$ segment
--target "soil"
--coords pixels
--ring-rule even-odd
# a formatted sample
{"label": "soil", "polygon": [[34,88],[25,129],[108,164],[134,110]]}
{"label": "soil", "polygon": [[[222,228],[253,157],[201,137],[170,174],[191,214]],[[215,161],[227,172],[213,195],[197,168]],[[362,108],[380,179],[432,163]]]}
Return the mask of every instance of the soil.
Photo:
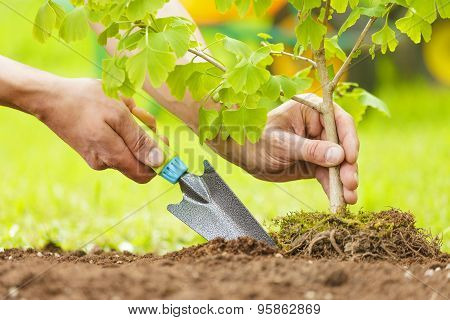
{"label": "soil", "polygon": [[56,246],[50,245],[40,251],[32,250],[10,249],[0,253],[0,297],[10,299],[450,299],[450,256],[442,254],[435,258],[416,260],[388,260],[357,261],[338,259],[316,259],[312,257],[286,255],[275,249],[247,237],[231,241],[217,239],[205,244],[188,248],[162,256],[148,255],[139,256],[126,252],[106,252],[96,250],[87,254],[83,251],[63,252]]}

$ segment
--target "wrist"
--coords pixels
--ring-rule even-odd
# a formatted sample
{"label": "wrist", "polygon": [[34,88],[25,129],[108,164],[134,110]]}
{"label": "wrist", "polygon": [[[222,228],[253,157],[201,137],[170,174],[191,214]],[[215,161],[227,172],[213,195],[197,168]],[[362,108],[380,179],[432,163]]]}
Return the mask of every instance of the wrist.
{"label": "wrist", "polygon": [[60,95],[59,91],[60,83],[65,79],[46,73],[44,74],[34,75],[30,75],[30,77],[22,79],[21,83],[16,87],[16,98],[14,103],[17,107],[19,109],[32,115],[41,120],[43,120],[50,113],[53,106],[56,105]]}

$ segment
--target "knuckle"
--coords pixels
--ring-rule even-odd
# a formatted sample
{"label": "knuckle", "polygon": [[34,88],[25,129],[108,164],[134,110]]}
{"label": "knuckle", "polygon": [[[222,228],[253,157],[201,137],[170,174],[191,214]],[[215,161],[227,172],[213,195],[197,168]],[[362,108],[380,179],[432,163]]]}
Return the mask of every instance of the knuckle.
{"label": "knuckle", "polygon": [[90,154],[86,159],[86,161],[90,168],[97,171],[105,170],[107,167],[105,163],[101,160],[97,154]]}
{"label": "knuckle", "polygon": [[138,136],[135,142],[132,146],[132,150],[133,152],[138,153],[146,150],[151,146],[152,142],[149,136],[143,132],[139,132]]}
{"label": "knuckle", "polygon": [[319,144],[316,142],[308,142],[310,143],[306,143],[306,151],[305,149],[307,159],[317,159],[319,155]]}

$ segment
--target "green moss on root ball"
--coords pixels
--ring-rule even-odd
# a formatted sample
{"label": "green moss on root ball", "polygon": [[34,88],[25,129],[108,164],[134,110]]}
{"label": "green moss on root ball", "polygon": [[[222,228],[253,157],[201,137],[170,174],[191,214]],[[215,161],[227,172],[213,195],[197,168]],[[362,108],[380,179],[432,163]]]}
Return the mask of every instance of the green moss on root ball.
{"label": "green moss on root ball", "polygon": [[408,260],[438,259],[444,257],[440,250],[441,244],[441,239],[433,236],[428,232],[415,226],[415,220],[412,214],[393,209],[380,212],[359,212],[355,213],[347,212],[338,215],[322,212],[300,212],[292,213],[274,220],[271,235],[286,254],[296,256],[308,256],[318,258],[331,258],[373,260],[385,259],[394,260]]}

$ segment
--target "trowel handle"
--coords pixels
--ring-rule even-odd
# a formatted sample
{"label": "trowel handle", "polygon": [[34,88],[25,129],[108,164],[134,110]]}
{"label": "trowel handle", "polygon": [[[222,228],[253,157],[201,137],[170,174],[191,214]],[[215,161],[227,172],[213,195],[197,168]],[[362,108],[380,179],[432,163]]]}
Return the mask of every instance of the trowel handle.
{"label": "trowel handle", "polygon": [[162,165],[158,167],[151,167],[155,172],[168,181],[174,185],[179,179],[188,169],[187,167],[174,151],[167,145],[165,143],[157,134],[150,130],[147,132],[152,139],[158,144],[159,149],[163,151],[164,155],[164,161]]}

